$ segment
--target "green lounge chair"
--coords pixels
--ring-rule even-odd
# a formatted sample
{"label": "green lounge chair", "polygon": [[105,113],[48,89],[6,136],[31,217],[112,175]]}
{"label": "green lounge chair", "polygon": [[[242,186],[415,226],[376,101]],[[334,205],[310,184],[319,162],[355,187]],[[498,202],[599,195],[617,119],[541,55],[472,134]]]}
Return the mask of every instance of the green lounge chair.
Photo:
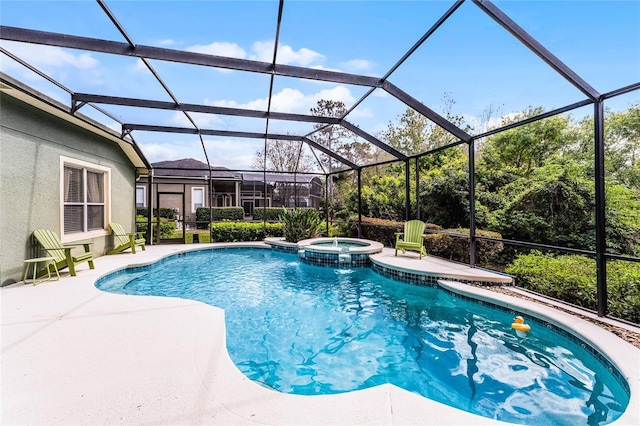
{"label": "green lounge chair", "polygon": [[107,253],[109,255],[119,253],[129,248],[131,248],[133,254],[137,253],[136,252],[136,246],[141,246],[142,250],[145,250],[145,238],[136,238],[138,233],[127,233],[124,229],[120,223],[111,222],[110,227],[114,235],[114,240],[118,245],[112,250]]}
{"label": "green lounge chair", "polygon": [[397,256],[398,250],[399,248],[404,255],[405,250],[418,251],[420,260],[424,254],[425,257],[427,254],[423,244],[424,236],[425,223],[419,220],[412,220],[405,223],[404,232],[400,232],[396,233],[395,256]]}
{"label": "green lounge chair", "polygon": [[[50,257],[53,257],[55,264],[58,270],[68,266],[71,276],[76,276],[76,271],[75,266],[83,262],[88,262],[90,269],[94,269],[93,255],[89,247],[91,243],[69,244],[62,244],[57,234],[52,231],[44,229],[38,229],[33,232],[34,237],[38,242],[47,252]],[[79,246],[84,246],[84,253],[75,255],[70,252]],[[38,272],[37,276],[40,277],[47,273],[46,268]]]}

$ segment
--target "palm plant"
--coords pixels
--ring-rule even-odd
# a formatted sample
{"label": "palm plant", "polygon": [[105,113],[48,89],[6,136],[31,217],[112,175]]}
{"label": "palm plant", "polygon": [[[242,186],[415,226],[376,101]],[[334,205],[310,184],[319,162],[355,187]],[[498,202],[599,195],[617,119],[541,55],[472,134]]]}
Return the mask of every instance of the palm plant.
{"label": "palm plant", "polygon": [[283,233],[286,241],[295,243],[302,240],[316,237],[321,233],[322,223],[319,217],[318,211],[314,209],[301,209],[295,208],[293,209],[283,209],[281,219],[284,224]]}

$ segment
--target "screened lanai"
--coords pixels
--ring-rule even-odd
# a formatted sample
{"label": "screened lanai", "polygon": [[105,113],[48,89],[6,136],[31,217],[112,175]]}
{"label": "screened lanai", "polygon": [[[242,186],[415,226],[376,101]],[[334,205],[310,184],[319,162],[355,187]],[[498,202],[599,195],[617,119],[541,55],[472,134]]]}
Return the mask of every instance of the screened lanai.
{"label": "screened lanai", "polygon": [[[637,127],[624,127],[615,143],[624,145],[625,158],[614,157],[614,142],[608,128],[638,109],[640,94],[640,5],[636,2],[522,2],[470,0],[390,2],[278,2],[40,2],[3,2],[0,32],[3,84],[14,88],[14,78],[68,106],[68,113],[104,124],[146,159],[146,167],[137,171],[149,189],[144,194],[147,207],[159,207],[153,195],[155,163],[192,159],[201,163],[210,208],[221,193],[224,205],[241,205],[242,189],[215,192],[214,170],[247,177],[246,182],[259,182],[265,195],[279,183],[294,182],[286,206],[302,206],[295,183],[315,177],[324,185],[319,205],[328,233],[336,228],[369,238],[381,224],[366,218],[399,222],[417,218],[434,225],[427,232],[464,241],[465,261],[473,266],[492,267],[496,262],[478,259],[478,247],[500,241],[512,256],[528,251],[585,256],[595,262],[598,315],[607,315],[607,264],[613,260],[638,265],[640,252],[637,247],[609,244],[621,228],[613,228],[607,191],[618,191],[618,177],[608,174],[609,166],[634,172],[640,154]],[[557,232],[589,233],[583,241],[545,237],[536,232],[496,235],[479,231],[505,228],[495,221],[534,220],[522,212],[542,201],[532,196],[518,211],[491,200],[503,187],[497,184],[511,172],[497,161],[512,151],[521,167],[521,155],[527,149],[533,165],[542,166],[545,159],[560,156],[580,144],[589,166],[575,172],[589,189],[583,209],[589,229]],[[567,137],[543,160],[556,120],[571,122],[584,133],[581,137]],[[632,208],[621,216],[634,230],[640,226],[640,213]],[[396,195],[375,203],[386,207],[371,209],[373,194],[386,191]],[[253,188],[253,209],[270,207]],[[555,161],[560,183],[570,167]],[[442,179],[457,188],[448,192],[433,186]],[[518,140],[525,133],[536,142],[521,149]],[[550,170],[541,170],[528,177],[534,182]],[[568,196],[558,204],[583,202]],[[626,196],[638,196],[637,182]],[[385,183],[385,175],[397,179]]]}

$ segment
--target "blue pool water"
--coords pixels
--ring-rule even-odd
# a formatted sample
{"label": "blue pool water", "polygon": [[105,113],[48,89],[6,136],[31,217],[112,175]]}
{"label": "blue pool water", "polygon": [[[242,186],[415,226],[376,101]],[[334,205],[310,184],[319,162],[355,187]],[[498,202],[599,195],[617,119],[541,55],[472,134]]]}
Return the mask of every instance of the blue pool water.
{"label": "blue pool water", "polygon": [[268,250],[236,248],[198,251],[168,258],[154,265],[111,274],[97,282],[98,289],[119,293],[167,296],[196,300],[225,309],[228,351],[233,361],[246,376],[282,392],[309,395],[339,393],[390,383],[448,405],[487,417],[521,424],[606,424],[618,418],[628,404],[629,394],[605,366],[579,344],[535,322],[527,338],[519,338],[511,328],[514,314],[457,297],[441,289],[411,285],[382,277],[369,268],[335,269],[302,263],[295,255]]}

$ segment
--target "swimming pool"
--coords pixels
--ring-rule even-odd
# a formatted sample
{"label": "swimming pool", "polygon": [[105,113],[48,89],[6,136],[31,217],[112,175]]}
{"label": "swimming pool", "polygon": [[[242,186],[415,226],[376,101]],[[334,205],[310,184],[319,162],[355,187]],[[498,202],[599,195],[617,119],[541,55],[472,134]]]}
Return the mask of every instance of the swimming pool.
{"label": "swimming pool", "polygon": [[250,378],[282,392],[305,394],[339,393],[389,383],[458,408],[488,417],[518,423],[539,424],[543,423],[598,424],[610,422],[620,416],[629,400],[627,391],[596,358],[578,344],[542,327],[536,327],[525,340],[517,338],[510,328],[512,313],[479,305],[436,288],[415,286],[386,279],[367,268],[337,269],[308,265],[300,262],[295,255],[260,249],[219,249],[198,251],[168,258],[156,264],[111,274],[96,284],[103,290],[131,294],[152,294],[199,300],[225,309],[228,351],[238,368]]}

